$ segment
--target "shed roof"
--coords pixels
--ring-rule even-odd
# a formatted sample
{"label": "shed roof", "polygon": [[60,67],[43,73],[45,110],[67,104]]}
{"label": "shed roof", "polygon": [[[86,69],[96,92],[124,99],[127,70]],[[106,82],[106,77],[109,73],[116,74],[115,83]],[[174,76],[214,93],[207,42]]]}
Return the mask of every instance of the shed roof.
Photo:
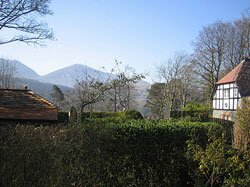
{"label": "shed roof", "polygon": [[56,106],[47,100],[37,94],[36,94],[30,90],[26,89],[0,89],[0,107],[14,107],[23,108],[21,107],[28,108],[57,108]]}

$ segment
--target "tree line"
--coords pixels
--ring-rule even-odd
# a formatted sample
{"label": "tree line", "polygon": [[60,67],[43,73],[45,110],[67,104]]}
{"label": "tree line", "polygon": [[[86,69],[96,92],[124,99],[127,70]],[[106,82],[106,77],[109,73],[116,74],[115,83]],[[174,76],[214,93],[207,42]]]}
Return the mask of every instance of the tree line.
{"label": "tree line", "polygon": [[[171,110],[179,110],[187,104],[192,101],[207,103],[210,101],[213,88],[218,80],[243,60],[244,57],[250,56],[250,12],[248,8],[243,14],[241,18],[231,22],[218,21],[203,27],[192,43],[193,49],[193,54],[186,54],[183,52],[178,52],[166,62],[156,67],[157,73],[160,79],[152,85],[148,92],[147,104],[144,106],[150,110],[150,115],[159,118],[166,118]],[[137,105],[135,101],[136,93],[134,87],[134,83],[146,76],[137,73],[133,70],[128,70],[120,71],[116,60],[116,66],[112,71],[116,70],[116,72],[111,72],[109,80],[104,81],[91,77],[84,72],[81,73],[87,78],[77,80],[72,92],[60,99],[56,98],[59,91],[55,86],[52,92],[55,102],[61,106],[60,100],[64,100],[69,106],[74,106],[81,111],[88,110],[92,110],[117,111],[130,109],[133,105]],[[13,30],[16,34],[8,38],[0,36],[0,45],[16,42],[22,42],[42,45],[44,40],[54,38],[53,32],[43,20],[43,16],[52,15],[53,13],[50,9],[50,0],[2,0],[0,3],[0,34],[9,30]],[[15,69],[10,65],[2,64],[0,68],[0,86],[3,88],[9,88],[14,87],[14,79]]]}
{"label": "tree line", "polygon": [[146,107],[151,108],[151,116],[158,118],[168,117],[170,112],[174,110],[181,110],[187,103],[192,102],[210,103],[212,97],[213,89],[217,81],[241,62],[246,57],[250,56],[250,16],[249,11],[246,11],[241,18],[231,22],[218,21],[203,27],[193,42],[192,41],[193,50],[193,54],[187,54],[182,51],[177,53],[166,62],[156,67],[157,73],[159,80],[152,85],[148,95]]}

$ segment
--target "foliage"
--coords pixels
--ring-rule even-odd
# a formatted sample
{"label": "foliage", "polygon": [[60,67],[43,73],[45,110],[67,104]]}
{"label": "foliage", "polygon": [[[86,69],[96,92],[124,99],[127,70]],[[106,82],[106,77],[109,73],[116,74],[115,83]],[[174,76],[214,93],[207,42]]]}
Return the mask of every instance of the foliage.
{"label": "foliage", "polygon": [[83,112],[82,115],[82,120],[89,119],[98,119],[103,118],[116,119],[114,118],[126,120],[131,119],[135,119],[135,120],[139,119],[143,119],[143,117],[141,113],[135,110],[128,110],[130,111],[120,112]]}
{"label": "foliage", "polygon": [[248,151],[249,155],[250,155],[250,115],[250,103],[249,98],[242,98],[241,101],[241,105],[237,110],[237,116],[236,123],[234,127],[234,145],[239,149],[246,151]]}
{"label": "foliage", "polygon": [[242,98],[241,100],[241,104],[240,108],[237,109],[237,122],[241,128],[245,130],[249,130],[250,128],[250,101],[246,98]]}
{"label": "foliage", "polygon": [[208,186],[232,186],[236,185],[243,186],[250,186],[250,159],[239,151],[234,149],[227,143],[225,138],[223,134],[221,136],[221,132],[217,132],[211,130],[208,135],[209,139],[207,146],[201,145],[197,140],[193,139],[188,141],[188,150],[187,154],[188,158],[194,161],[198,166],[194,167],[194,171],[189,171],[196,174],[194,176],[196,185],[201,184]]}
{"label": "foliage", "polygon": [[191,102],[189,103],[181,109],[183,110],[181,111],[208,111],[212,108],[208,105],[206,104],[193,103]]}
{"label": "foliage", "polygon": [[135,110],[128,110],[127,112],[126,110],[124,114],[127,119],[144,119],[144,118],[141,113]]}
{"label": "foliage", "polygon": [[201,121],[201,120],[204,121],[204,120],[207,121],[209,119],[210,115],[210,109],[211,111],[210,105],[194,103],[188,103],[187,105],[182,108],[182,112],[183,112],[185,116],[183,117],[189,116],[196,119],[196,120]]}
{"label": "foliage", "polygon": [[84,123],[78,127],[59,127],[45,126],[41,127],[29,126],[0,126],[0,176],[1,186],[106,186],[189,186],[191,180],[188,170],[187,159],[185,158],[186,142],[193,135],[199,135],[199,142],[206,144],[206,132],[211,127],[216,129],[218,126],[212,123],[194,123],[177,121],[173,120],[169,121],[157,121],[133,120],[129,121],[112,122],[108,121],[89,121],[89,123]]}
{"label": "foliage", "polygon": [[164,118],[164,111],[165,111],[167,106],[166,101],[165,88],[165,84],[163,83],[154,83],[151,87],[148,92],[147,102],[145,106],[146,107],[150,108],[152,113],[156,115],[161,119]]}
{"label": "foliage", "polygon": [[64,98],[64,94],[60,88],[61,87],[56,86],[58,85],[53,85],[52,92],[51,94],[50,94],[52,98],[54,103],[59,107],[61,107],[61,103],[63,102]]}
{"label": "foliage", "polygon": [[60,112],[62,111],[58,112],[58,123],[61,124],[62,123],[63,124],[67,124],[69,121],[69,116],[68,112]]}

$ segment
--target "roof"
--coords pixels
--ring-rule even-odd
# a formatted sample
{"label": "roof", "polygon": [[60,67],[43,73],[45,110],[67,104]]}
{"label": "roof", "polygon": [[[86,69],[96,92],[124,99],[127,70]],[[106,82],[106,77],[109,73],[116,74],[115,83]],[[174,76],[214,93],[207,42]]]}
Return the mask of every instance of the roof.
{"label": "roof", "polygon": [[14,107],[23,108],[21,107],[30,108],[57,108],[56,106],[47,100],[37,94],[36,94],[30,90],[24,89],[0,89],[0,107]]}
{"label": "roof", "polygon": [[239,64],[232,70],[216,83],[218,84],[222,84],[234,82],[237,80],[237,76],[238,77],[242,67],[243,66],[243,62],[242,62]]}
{"label": "roof", "polygon": [[231,71],[225,76],[217,82],[217,86],[219,84],[224,84],[229,83],[236,82],[237,86],[242,97],[249,96],[250,96],[250,59],[248,58],[246,58]]}

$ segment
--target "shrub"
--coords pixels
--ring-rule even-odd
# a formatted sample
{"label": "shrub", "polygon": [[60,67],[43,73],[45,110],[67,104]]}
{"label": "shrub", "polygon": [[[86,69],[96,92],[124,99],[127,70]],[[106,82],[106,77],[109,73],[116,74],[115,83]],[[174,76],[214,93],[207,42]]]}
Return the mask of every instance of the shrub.
{"label": "shrub", "polygon": [[219,128],[216,124],[212,123],[189,122],[172,120],[168,121],[123,120],[112,122],[105,118],[98,119],[88,119],[84,124],[77,127],[61,127],[43,126],[39,127],[31,126],[18,126],[12,127],[0,126],[0,176],[1,186],[106,186],[189,186],[192,182],[189,172],[188,163],[185,156],[186,148],[186,141],[196,135],[202,144],[206,144],[207,140],[206,133],[209,128]]}
{"label": "shrub", "polygon": [[206,146],[202,145],[198,141],[194,139],[188,141],[188,157],[196,162],[197,166],[194,169],[193,173],[197,173],[194,176],[196,185],[199,184],[206,184],[206,186],[250,186],[250,158],[245,154],[239,151],[234,149],[229,145],[228,145],[224,135],[217,135],[214,131],[210,131],[208,135],[209,141]]}
{"label": "shrub", "polygon": [[141,113],[135,110],[128,110],[130,111],[120,112],[83,112],[82,115],[82,121],[83,121],[87,119],[99,119],[103,118],[116,119],[114,118],[126,120],[127,119],[143,119],[143,117]]}
{"label": "shrub", "polygon": [[250,157],[250,102],[249,98],[242,98],[241,103],[241,108],[240,106],[237,110],[237,117],[236,122],[234,126],[234,144],[237,148],[245,151],[246,153],[247,151]]}
{"label": "shrub", "polygon": [[210,109],[211,109],[209,105],[199,104],[194,103],[190,103],[183,107],[182,109],[177,116],[178,117],[189,117],[193,118],[193,121],[209,121],[210,115]]}
{"label": "shrub", "polygon": [[68,112],[58,112],[58,123],[60,123],[67,124],[69,121],[69,116]]}
{"label": "shrub", "polygon": [[130,111],[126,111],[125,114],[124,114],[127,119],[137,119],[135,120],[140,119],[144,119],[144,118],[141,113],[135,110],[128,110]]}

